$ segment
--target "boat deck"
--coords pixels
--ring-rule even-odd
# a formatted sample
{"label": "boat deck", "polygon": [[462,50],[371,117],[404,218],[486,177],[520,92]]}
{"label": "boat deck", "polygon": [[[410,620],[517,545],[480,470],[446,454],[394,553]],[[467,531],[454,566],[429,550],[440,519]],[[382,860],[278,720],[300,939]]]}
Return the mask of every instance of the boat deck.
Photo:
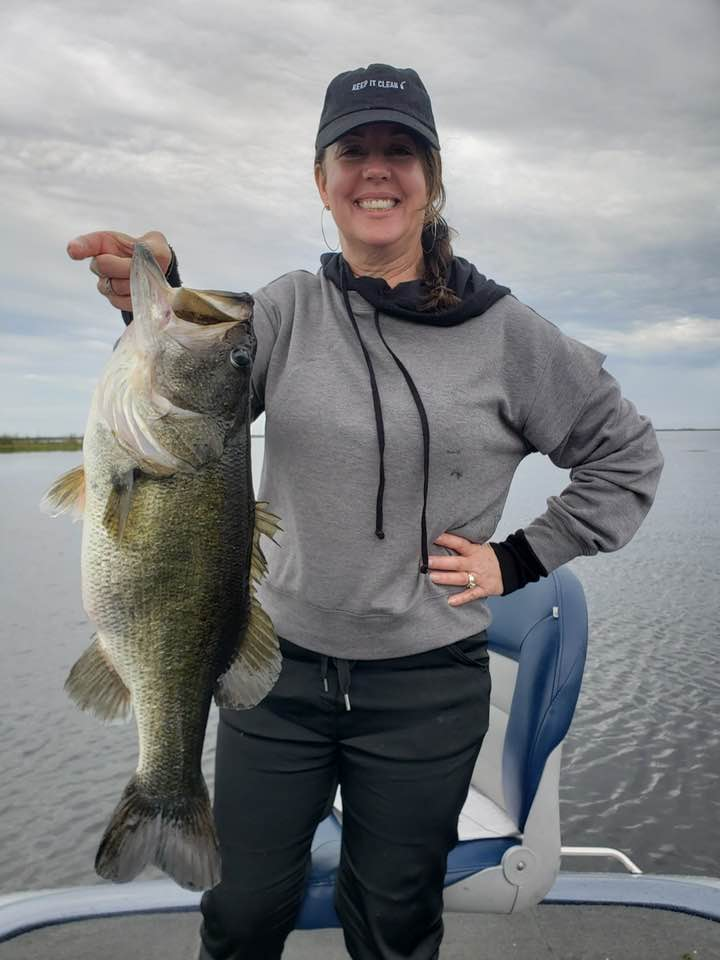
{"label": "boat deck", "polygon": [[[718,960],[720,956],[720,922],[675,911],[642,907],[544,904],[514,916],[452,914],[446,917],[446,932],[441,954],[442,960],[631,960]],[[196,960],[199,913],[195,911],[105,918],[70,922],[27,933],[0,944],[0,960],[131,960]],[[282,960],[348,960],[340,930],[294,931],[288,941]]]}

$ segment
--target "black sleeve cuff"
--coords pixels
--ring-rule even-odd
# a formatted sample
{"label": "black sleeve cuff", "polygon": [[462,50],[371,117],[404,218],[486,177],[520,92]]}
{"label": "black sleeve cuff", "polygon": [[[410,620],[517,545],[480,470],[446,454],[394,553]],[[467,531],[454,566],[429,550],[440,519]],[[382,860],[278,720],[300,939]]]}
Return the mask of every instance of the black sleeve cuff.
{"label": "black sleeve cuff", "polygon": [[[174,249],[170,245],[171,257],[169,265],[165,273],[166,278],[172,287],[179,287],[182,285],[179,273],[178,264]],[[125,325],[129,325],[132,321],[133,315],[131,311],[122,311],[122,317]]]}
{"label": "black sleeve cuff", "polygon": [[171,252],[171,259],[165,275],[171,287],[180,287],[182,284],[179,273],[178,262],[174,249],[169,244],[169,248]]}
{"label": "black sleeve cuff", "polygon": [[503,596],[520,589],[530,582],[536,582],[542,577],[547,576],[548,572],[538,558],[526,538],[522,529],[512,534],[504,541],[500,543],[488,543],[495,553],[500,566],[503,583]]}

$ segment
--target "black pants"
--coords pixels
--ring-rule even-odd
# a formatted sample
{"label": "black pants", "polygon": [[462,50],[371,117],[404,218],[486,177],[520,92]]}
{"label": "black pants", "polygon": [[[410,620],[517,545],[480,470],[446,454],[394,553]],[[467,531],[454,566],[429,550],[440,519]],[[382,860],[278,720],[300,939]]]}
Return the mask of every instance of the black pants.
{"label": "black pants", "polygon": [[318,823],[328,813],[338,781],[342,788],[343,810],[342,855],[336,886],[336,908],[342,923],[347,950],[354,960],[435,959],[443,935],[442,892],[447,855],[457,841],[456,822],[467,793],[473,767],[488,725],[490,690],[486,633],[418,655],[375,661],[349,661],[324,657],[281,639],[284,662],[279,681],[262,703],[248,711],[221,710],[216,753],[215,810],[222,855],[222,882],[202,897],[204,947],[214,960],[273,960],[279,958],[302,901],[313,834]]}

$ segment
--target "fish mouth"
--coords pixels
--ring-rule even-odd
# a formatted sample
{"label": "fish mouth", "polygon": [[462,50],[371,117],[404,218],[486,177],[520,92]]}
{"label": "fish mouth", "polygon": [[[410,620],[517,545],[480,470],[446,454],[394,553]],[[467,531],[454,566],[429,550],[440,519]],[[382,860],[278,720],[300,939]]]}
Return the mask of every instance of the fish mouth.
{"label": "fish mouth", "polygon": [[181,320],[203,326],[221,323],[248,321],[253,317],[254,298],[248,293],[236,293],[228,291],[202,290],[181,287],[175,289],[172,298],[172,311]]}
{"label": "fish mouth", "polygon": [[152,318],[161,329],[172,323],[173,315],[179,320],[201,326],[249,321],[253,315],[253,298],[249,293],[214,290],[202,290],[185,287],[173,288],[168,282],[161,268],[150,249],[144,244],[139,242],[134,245],[131,267],[131,295],[134,314],[141,313]]}
{"label": "fish mouth", "polygon": [[138,242],[134,244],[131,266],[131,273],[141,274],[146,276],[148,281],[159,287],[165,287],[169,286],[162,270],[149,247],[141,242]]}

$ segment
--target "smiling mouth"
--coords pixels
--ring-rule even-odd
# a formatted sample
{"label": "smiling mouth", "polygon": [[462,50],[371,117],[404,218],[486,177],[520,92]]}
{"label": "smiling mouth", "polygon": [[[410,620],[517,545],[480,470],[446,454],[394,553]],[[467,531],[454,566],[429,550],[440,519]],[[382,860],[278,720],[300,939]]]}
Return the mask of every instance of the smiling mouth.
{"label": "smiling mouth", "polygon": [[354,201],[354,204],[362,209],[372,211],[383,211],[393,209],[399,202],[398,200],[391,198],[373,198],[371,199],[363,199]]}

